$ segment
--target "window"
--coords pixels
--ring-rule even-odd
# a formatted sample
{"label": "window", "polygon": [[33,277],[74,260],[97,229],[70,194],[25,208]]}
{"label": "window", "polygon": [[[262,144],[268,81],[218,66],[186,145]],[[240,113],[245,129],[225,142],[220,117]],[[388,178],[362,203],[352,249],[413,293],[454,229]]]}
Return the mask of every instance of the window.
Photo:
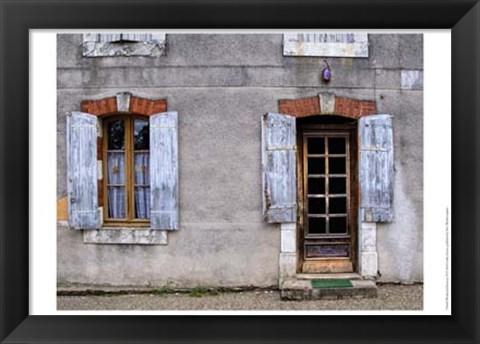
{"label": "window", "polygon": [[141,56],[156,57],[164,55],[165,51],[166,38],[166,34],[132,33],[111,33],[93,34],[83,34],[83,57],[103,57],[126,56]]}
{"label": "window", "polygon": [[[105,116],[100,121],[98,116],[81,112],[72,112],[67,118],[67,147],[68,201],[69,224],[72,229],[98,229],[104,227],[123,227],[126,223],[131,227],[148,227],[155,230],[175,230],[179,228],[178,211],[178,114],[174,112],[165,112],[142,116],[128,114]],[[97,147],[98,136],[102,136],[103,150],[99,155]],[[99,196],[103,198],[103,209],[100,205]]]}
{"label": "window", "polygon": [[103,156],[103,174],[105,178],[103,194],[105,195],[104,202],[104,214],[105,224],[128,223],[135,225],[147,225],[150,217],[150,182],[149,173],[150,169],[149,162],[149,122],[147,117],[122,115],[107,117],[103,123],[104,131],[103,136],[105,140]]}

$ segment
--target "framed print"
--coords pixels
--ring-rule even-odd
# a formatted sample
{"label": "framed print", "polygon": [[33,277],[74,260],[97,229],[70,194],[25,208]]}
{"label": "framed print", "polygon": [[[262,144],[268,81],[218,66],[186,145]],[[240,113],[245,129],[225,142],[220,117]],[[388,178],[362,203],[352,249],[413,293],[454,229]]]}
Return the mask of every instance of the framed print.
{"label": "framed print", "polygon": [[[248,342],[478,342],[478,211],[479,39],[480,5],[475,1],[452,2],[302,1],[227,2],[197,1],[97,1],[0,1],[1,8],[1,176],[0,181],[1,237],[0,337],[2,342]],[[253,288],[253,309],[288,311],[284,312],[195,312],[121,313],[126,309],[155,309],[155,302],[183,292],[206,303],[213,294],[230,287],[246,294]],[[145,295],[146,308],[118,307],[116,313],[90,311],[104,307],[101,297],[92,302],[88,293]],[[376,313],[309,312],[300,305],[330,298],[347,310],[364,310],[356,300],[371,299]],[[450,30],[451,56],[438,55],[436,69],[431,69],[430,29]],[[377,295],[391,283],[413,284],[393,307]],[[425,296],[433,290],[440,294],[437,316],[423,314]],[[55,199],[57,215],[53,222],[36,221],[38,212],[51,213],[50,199]],[[439,266],[444,274],[423,293],[423,280]],[[38,89],[52,89],[55,96],[38,106]],[[39,309],[38,299],[57,304],[51,313]],[[50,30],[53,40],[39,40],[35,32]],[[435,81],[435,93],[424,91],[424,80]],[[260,309],[270,291],[279,298]],[[44,279],[53,291],[42,291],[36,281]],[[440,199],[440,212],[423,216]],[[439,256],[431,254],[432,240],[441,247]],[[42,68],[56,77],[37,77]],[[54,166],[47,175],[35,166]],[[43,51],[48,60],[37,59],[37,51]],[[39,250],[53,260],[39,259]]]}

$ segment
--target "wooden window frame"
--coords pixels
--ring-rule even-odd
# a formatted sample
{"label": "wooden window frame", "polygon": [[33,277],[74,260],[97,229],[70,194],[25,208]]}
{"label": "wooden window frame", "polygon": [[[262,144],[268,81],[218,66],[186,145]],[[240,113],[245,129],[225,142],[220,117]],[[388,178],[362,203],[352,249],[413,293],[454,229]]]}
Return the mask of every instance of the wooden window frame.
{"label": "wooden window frame", "polygon": [[[104,203],[103,208],[103,227],[148,227],[150,223],[150,219],[138,219],[134,217],[134,209],[135,205],[134,192],[134,167],[133,163],[134,159],[134,144],[133,139],[135,119],[141,119],[149,122],[149,117],[142,115],[116,114],[102,118],[104,145],[103,143],[102,161],[104,181],[103,186]],[[124,145],[125,155],[125,183],[126,213],[127,217],[122,219],[108,217],[108,207],[109,203],[108,196],[108,166],[107,162],[108,140],[108,123],[119,119],[124,120],[125,126],[125,141]]]}

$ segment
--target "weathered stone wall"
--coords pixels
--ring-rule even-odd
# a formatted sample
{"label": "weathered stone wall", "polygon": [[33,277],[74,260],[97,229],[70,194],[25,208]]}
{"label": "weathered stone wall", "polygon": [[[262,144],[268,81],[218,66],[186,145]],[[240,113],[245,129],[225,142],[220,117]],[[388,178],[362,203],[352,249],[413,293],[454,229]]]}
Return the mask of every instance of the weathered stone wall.
{"label": "weathered stone wall", "polygon": [[138,97],[168,100],[168,110],[179,112],[180,230],[168,234],[168,246],[83,244],[83,233],[58,225],[58,282],[128,285],[175,285],[180,286],[213,285],[231,286],[246,285],[269,286],[278,284],[278,253],[280,249],[280,231],[278,225],[267,225],[262,222],[261,187],[260,116],[265,113],[278,111],[278,100],[311,97],[323,92],[333,92],[336,96],[376,101],[378,113],[388,113],[394,116],[395,172],[395,222],[377,227],[380,281],[398,281],[406,283],[423,280],[423,86],[415,76],[423,71],[423,36],[414,34],[395,35],[369,34],[369,58],[328,58],[334,78],[327,85],[321,81],[322,58],[282,56],[282,34],[243,34],[167,35],[165,55],[158,57],[124,57],[82,58],[82,34],[60,34],[57,45],[57,67],[58,107],[57,114],[58,154],[57,195],[60,200],[66,196],[65,112],[79,110],[82,100],[110,97],[120,92],[129,92]]}

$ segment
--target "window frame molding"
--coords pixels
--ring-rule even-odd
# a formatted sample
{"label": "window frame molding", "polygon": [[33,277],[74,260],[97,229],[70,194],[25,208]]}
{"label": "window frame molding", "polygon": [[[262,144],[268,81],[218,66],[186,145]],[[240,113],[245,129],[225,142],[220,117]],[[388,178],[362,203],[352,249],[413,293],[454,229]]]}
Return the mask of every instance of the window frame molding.
{"label": "window frame molding", "polygon": [[[323,92],[314,96],[302,98],[278,100],[278,114],[282,114],[288,117],[300,118],[307,117],[320,117],[324,115],[333,115],[354,119],[357,123],[357,140],[359,135],[358,128],[360,120],[381,115],[377,110],[376,101],[372,99],[357,99],[338,96],[330,92]],[[377,224],[382,222],[370,222],[358,217],[356,224],[357,233],[352,249],[356,250],[355,255],[356,265],[355,272],[365,278],[376,279],[378,266],[378,256],[376,244],[377,240]],[[299,254],[303,254],[297,246],[298,242],[298,236],[302,235],[299,220],[303,222],[303,214],[295,221],[281,222],[279,226],[281,233],[281,249],[279,255],[279,285],[281,289],[284,282],[297,276],[301,272]],[[361,193],[360,176],[358,176],[358,197],[356,207],[359,215],[361,208],[361,202],[360,197]],[[322,128],[322,124],[309,124],[310,128]],[[360,169],[360,156],[358,158],[356,169]],[[360,140],[357,144],[358,154],[360,151]],[[299,210],[303,211],[303,204],[299,203]],[[297,129],[302,130],[302,126],[300,123]],[[297,164],[297,173],[302,172],[300,171]],[[299,193],[297,197],[303,197]],[[382,115],[392,117],[391,115]]]}
{"label": "window frame molding", "polygon": [[[90,229],[82,228],[84,244],[105,244],[146,245],[168,245],[168,233],[169,229],[152,228],[150,221],[143,222],[143,224],[138,222],[129,223],[111,222],[105,223],[104,218],[104,195],[103,193],[105,178],[103,154],[107,144],[104,130],[105,128],[103,121],[108,118],[123,116],[128,116],[132,118],[138,117],[150,120],[151,116],[167,113],[167,102],[165,98],[155,99],[151,99],[134,96],[128,92],[120,92],[113,96],[93,99],[86,99],[81,102],[81,112],[91,115],[97,118],[97,149],[96,153],[97,171],[98,206],[99,222],[98,227]],[[68,217],[70,214],[68,211],[67,221],[61,221],[68,227]]]}

